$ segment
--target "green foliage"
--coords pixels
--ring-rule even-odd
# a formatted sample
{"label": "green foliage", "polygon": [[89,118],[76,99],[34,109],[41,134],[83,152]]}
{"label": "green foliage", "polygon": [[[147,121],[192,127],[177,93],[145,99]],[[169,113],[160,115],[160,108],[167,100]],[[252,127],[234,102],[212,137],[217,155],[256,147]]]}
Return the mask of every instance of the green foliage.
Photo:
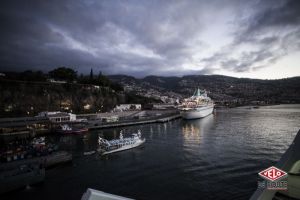
{"label": "green foliage", "polygon": [[110,79],[105,76],[100,72],[98,76],[94,76],[93,73],[93,72],[91,68],[91,72],[89,76],[80,75],[80,77],[78,79],[78,83],[85,84],[90,84],[99,86],[104,87],[108,87],[116,91],[123,91],[123,87],[120,84],[110,81]]}
{"label": "green foliage", "polygon": [[110,87],[114,90],[117,91],[122,91],[125,89],[122,87],[123,86],[118,83],[112,82],[111,83]]}
{"label": "green foliage", "polygon": [[153,98],[149,98],[138,95],[137,95],[133,92],[129,92],[131,93],[127,93],[127,98],[126,102],[128,103],[139,104],[143,104],[158,103],[162,103],[161,101]]}
{"label": "green foliage", "polygon": [[90,76],[90,80],[93,80],[94,79],[93,70],[91,67]]}
{"label": "green foliage", "polygon": [[60,68],[57,68],[49,72],[50,77],[55,79],[57,80],[61,80],[71,82],[76,80],[77,78],[77,72],[70,68],[62,67],[58,67]]}
{"label": "green foliage", "polygon": [[61,81],[66,81],[70,83],[77,81],[77,83],[81,84],[98,85],[96,86],[106,87],[110,88],[115,91],[123,91],[123,87],[119,84],[111,81],[108,77],[104,75],[100,72],[97,77],[94,75],[93,70],[92,68],[89,75],[90,76],[86,75],[80,74],[79,78],[77,75],[77,72],[70,68],[64,67],[60,67],[51,71],[47,74],[45,74],[41,71],[34,71],[28,70],[21,73],[13,72],[5,72],[6,76],[1,79],[12,80],[26,81],[33,82],[46,82],[48,77]]}

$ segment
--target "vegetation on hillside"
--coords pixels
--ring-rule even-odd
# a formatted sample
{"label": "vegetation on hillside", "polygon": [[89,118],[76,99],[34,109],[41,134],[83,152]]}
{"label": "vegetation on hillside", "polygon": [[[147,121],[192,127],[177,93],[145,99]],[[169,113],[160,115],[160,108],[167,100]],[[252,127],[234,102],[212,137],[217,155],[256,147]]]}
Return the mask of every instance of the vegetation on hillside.
{"label": "vegetation on hillside", "polygon": [[100,72],[98,75],[94,75],[92,69],[90,75],[77,75],[77,72],[70,68],[61,67],[51,71],[48,73],[44,73],[40,71],[27,71],[19,73],[15,72],[4,72],[5,76],[0,76],[0,117],[9,117],[32,116],[36,115],[42,111],[64,111],[76,113],[108,112],[118,104],[125,103],[148,103],[153,100],[133,94],[128,94],[123,91],[123,87],[119,84],[111,81],[104,75]]}

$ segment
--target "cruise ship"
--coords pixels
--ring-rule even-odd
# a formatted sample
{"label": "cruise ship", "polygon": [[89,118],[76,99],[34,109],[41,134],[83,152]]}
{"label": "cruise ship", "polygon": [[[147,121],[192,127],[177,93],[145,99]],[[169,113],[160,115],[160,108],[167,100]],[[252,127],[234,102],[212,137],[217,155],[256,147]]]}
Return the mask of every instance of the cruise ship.
{"label": "cruise ship", "polygon": [[190,98],[184,99],[182,103],[179,107],[180,112],[181,116],[185,119],[194,119],[201,118],[205,117],[209,115],[213,112],[214,107],[214,103],[207,95],[206,91],[202,90],[201,90],[198,88]]}
{"label": "cruise ship", "polygon": [[141,145],[145,142],[145,138],[143,139],[142,139],[140,130],[136,133],[132,134],[132,137],[130,137],[124,138],[121,130],[119,139],[110,140],[110,141],[104,139],[100,137],[99,136],[98,142],[100,147],[98,148],[98,152],[102,155],[110,154],[113,153],[126,150],[137,147]]}

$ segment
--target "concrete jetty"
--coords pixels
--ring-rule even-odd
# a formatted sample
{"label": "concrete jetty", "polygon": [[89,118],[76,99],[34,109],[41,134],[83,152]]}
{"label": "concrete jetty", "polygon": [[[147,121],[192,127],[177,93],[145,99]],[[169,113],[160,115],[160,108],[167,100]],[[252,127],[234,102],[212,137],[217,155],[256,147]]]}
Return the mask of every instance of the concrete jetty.
{"label": "concrete jetty", "polygon": [[39,160],[27,160],[27,161],[4,164],[0,164],[0,194],[1,194],[13,191],[17,189],[36,184],[44,181],[45,175],[45,168],[43,168]]}
{"label": "concrete jetty", "polygon": [[88,127],[90,130],[95,129],[109,128],[127,126],[136,125],[154,123],[162,123],[167,122],[172,120],[177,119],[181,117],[179,114],[175,114],[175,115],[166,116],[162,117],[157,117],[145,119],[139,119],[128,121],[122,121],[110,123],[103,123],[95,125],[89,125]]}
{"label": "concrete jetty", "polygon": [[15,161],[4,163],[0,163],[0,171],[5,171],[6,169],[15,168],[15,167],[25,165],[29,163],[37,163],[41,165],[46,168],[48,168],[56,165],[65,163],[73,161],[72,160],[72,154],[65,151],[56,151],[58,152],[54,152],[46,156],[37,157],[31,158]]}
{"label": "concrete jetty", "polygon": [[72,161],[72,154],[64,151],[59,151],[61,152],[56,152],[46,156],[28,159],[22,160],[6,163],[0,163],[0,194],[10,192],[21,188],[39,183],[44,181],[45,175],[45,169],[61,164],[66,163]]}
{"label": "concrete jetty", "polygon": [[61,151],[53,153],[50,155],[46,156],[44,162],[45,168],[49,168],[55,166],[59,164],[67,163],[72,161],[72,154],[69,153],[65,151]]}
{"label": "concrete jetty", "polygon": [[[147,110],[131,111],[119,112],[101,113],[79,114],[77,115],[78,119],[85,120],[84,126],[89,129],[97,129],[118,127],[144,124],[153,123],[162,123],[170,121],[181,117],[177,110],[172,109],[170,110]],[[0,119],[0,136],[4,140],[16,138],[29,138],[34,137],[38,135],[43,135],[48,133],[55,132],[55,127],[63,123],[52,123],[48,119],[41,117],[27,117],[25,118],[4,118]],[[48,128],[40,128],[36,130],[32,129],[28,130],[27,126],[33,124],[47,124]],[[105,118],[113,118],[114,116],[114,120],[104,120]],[[62,122],[67,124],[76,123],[78,122]],[[10,133],[5,129],[11,129]],[[1,128],[3,129],[1,132]]]}

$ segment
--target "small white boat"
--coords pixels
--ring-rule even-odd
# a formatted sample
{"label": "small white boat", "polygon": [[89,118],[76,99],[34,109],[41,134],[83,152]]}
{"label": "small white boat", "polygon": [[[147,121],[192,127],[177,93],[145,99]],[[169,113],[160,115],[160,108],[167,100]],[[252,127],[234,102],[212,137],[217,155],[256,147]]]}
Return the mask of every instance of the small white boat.
{"label": "small white boat", "polygon": [[87,132],[88,130],[88,128],[82,127],[81,128],[71,127],[67,124],[62,124],[64,125],[60,125],[60,129],[57,130],[57,132],[65,134],[82,134]]}
{"label": "small white boat", "polygon": [[40,137],[38,138],[34,138],[31,143],[33,146],[37,146],[41,145],[44,146],[45,144],[45,137]]}
{"label": "small white boat", "polygon": [[98,153],[99,152],[103,155],[109,154],[117,152],[126,150],[137,147],[143,144],[146,140],[144,137],[142,140],[140,131],[139,129],[138,133],[134,133],[131,137],[123,138],[122,130],[120,133],[120,138],[118,139],[111,140],[109,141],[99,137],[98,142],[100,146],[98,149]]}

